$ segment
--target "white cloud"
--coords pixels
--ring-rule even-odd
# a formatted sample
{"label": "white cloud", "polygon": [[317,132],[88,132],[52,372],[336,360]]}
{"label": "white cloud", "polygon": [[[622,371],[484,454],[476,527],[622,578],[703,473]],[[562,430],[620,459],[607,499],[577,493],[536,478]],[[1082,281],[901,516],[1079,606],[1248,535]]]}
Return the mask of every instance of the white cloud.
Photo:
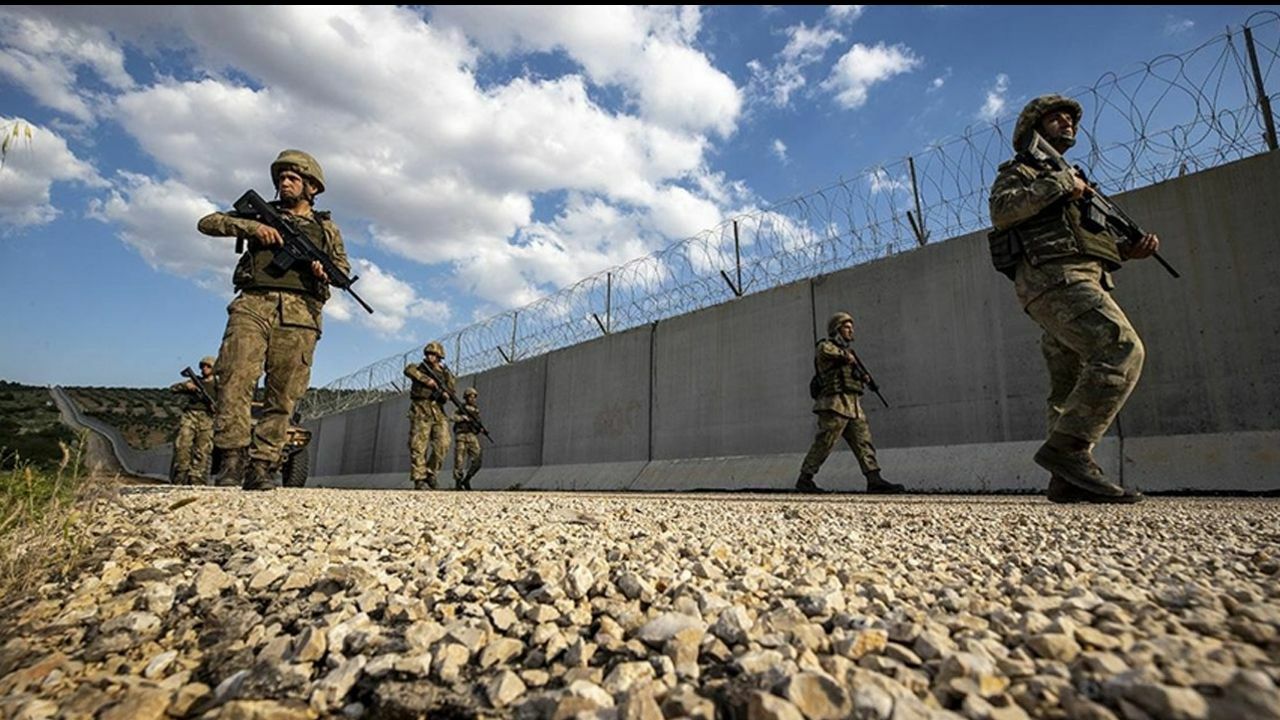
{"label": "white cloud", "polygon": [[792,95],[806,85],[805,69],[819,61],[832,45],[844,40],[844,36],[838,31],[821,23],[814,28],[802,23],[786,28],[785,33],[789,41],[776,56],[776,64],[771,69],[756,59],[749,62],[748,66],[752,73],[753,93],[764,97],[768,103],[776,107],[785,107],[790,103]]}
{"label": "white cloud", "polygon": [[0,10],[0,76],[25,89],[44,105],[67,114],[82,124],[93,120],[97,92],[84,89],[76,74],[83,68],[88,68],[100,80],[116,90],[133,86],[133,81],[124,68],[124,54],[104,30],[88,27],[62,27],[45,18],[23,16],[11,11]]}
{"label": "white cloud", "polygon": [[[120,238],[138,253],[151,267],[194,280],[203,287],[223,295],[232,293],[231,275],[238,258],[234,251],[235,238],[206,236],[196,230],[196,221],[205,215],[221,209],[184,184],[175,180],[157,181],[147,176],[122,172],[106,200],[94,202],[90,212],[93,218],[120,226]],[[355,257],[352,272],[360,278],[352,287],[376,310],[369,315],[342,291],[334,287],[332,300],[325,305],[326,313],[335,320],[346,321],[355,317],[385,336],[400,333],[409,317],[440,325],[449,319],[449,309],[445,303],[420,298],[411,286],[368,260]]]}
{"label": "white cloud", "polygon": [[941,89],[952,74],[952,68],[948,67],[942,75],[932,79],[929,86],[926,91],[931,93]]}
{"label": "white cloud", "polygon": [[831,5],[827,7],[826,17],[831,21],[838,24],[846,24],[851,23],[861,17],[867,6],[861,5]]}
{"label": "white cloud", "polygon": [[787,147],[785,143],[779,139],[775,138],[772,143],[771,149],[774,155],[785,164],[788,160],[787,151]]}
{"label": "white cloud", "polygon": [[1195,22],[1186,18],[1180,18],[1170,15],[1166,17],[1163,33],[1167,36],[1179,35],[1191,31],[1195,26]]}
{"label": "white cloud", "polygon": [[870,189],[873,194],[882,192],[905,191],[908,187],[908,183],[906,177],[894,178],[883,168],[877,168],[867,173],[867,178]]}
{"label": "white cloud", "polygon": [[101,188],[106,185],[91,165],[77,157],[68,147],[65,140],[55,132],[41,126],[34,125],[21,118],[0,116],[0,136],[10,138],[3,165],[0,169],[0,228],[4,231],[52,222],[61,212],[52,204],[51,191],[54,182],[74,182]]}
{"label": "white cloud", "polygon": [[724,136],[733,132],[742,105],[741,94],[729,77],[715,68],[704,54],[690,46],[700,28],[700,11],[695,7],[578,6],[494,7],[452,5],[432,8],[431,18],[446,27],[459,28],[488,52],[503,53],[562,50],[580,64],[593,84],[619,85],[632,95],[641,117],[668,128],[698,132],[712,131]]}
{"label": "white cloud", "polygon": [[922,60],[914,55],[909,48],[901,44],[890,46],[880,43],[871,48],[856,42],[840,59],[833,68],[831,74],[822,84],[822,88],[835,92],[837,102],[846,109],[856,109],[866,103],[870,87],[896,75],[912,71],[922,64]]}
{"label": "white cloud", "polygon": [[1005,94],[1009,85],[1009,78],[1005,73],[999,73],[996,78],[994,85],[987,90],[984,103],[976,116],[981,120],[990,122],[996,120],[1002,116],[1005,110],[1006,104]]}
{"label": "white cloud", "polygon": [[[329,186],[318,207],[333,209],[340,227],[362,222],[376,246],[444,272],[498,308],[522,304],[592,272],[647,252],[717,221],[732,189],[705,167],[712,138],[733,133],[741,111],[741,91],[694,44],[701,22],[697,9],[616,7],[494,8],[441,7],[433,10],[430,23],[411,10],[394,7],[111,7],[60,6],[20,11],[71,39],[95,27],[92,37],[182,56],[195,67],[139,85],[107,82],[102,98],[71,85],[87,110],[40,100],[73,117],[100,112],[118,123],[160,169],[153,178],[124,178],[96,212],[120,227],[122,239],[163,270],[201,278],[185,252],[157,229],[131,225],[123,210],[155,193],[173,191],[192,200],[179,224],[188,239],[209,197],[224,204],[251,186],[269,194],[268,163],[281,148],[297,147],[317,155]],[[557,77],[492,80],[476,69],[492,58],[531,52],[563,53],[573,67]],[[631,232],[595,237],[591,253],[562,242],[577,221],[611,215]],[[558,208],[554,221],[535,222],[535,199],[552,193],[579,199]],[[107,59],[123,46],[108,45]]]}
{"label": "white cloud", "polygon": [[359,278],[351,288],[376,311],[370,315],[343,291],[333,288],[333,298],[326,305],[326,312],[335,320],[348,321],[354,316],[383,335],[396,336],[402,331],[410,318],[418,319],[435,328],[443,328],[452,316],[447,303],[420,297],[412,286],[370,261],[360,258],[352,260],[352,274]]}

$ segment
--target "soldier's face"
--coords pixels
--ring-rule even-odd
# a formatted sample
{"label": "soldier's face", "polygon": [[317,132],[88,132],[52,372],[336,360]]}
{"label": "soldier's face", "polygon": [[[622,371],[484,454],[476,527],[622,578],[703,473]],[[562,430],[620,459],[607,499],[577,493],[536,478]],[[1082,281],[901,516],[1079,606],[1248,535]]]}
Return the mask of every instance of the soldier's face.
{"label": "soldier's face", "polygon": [[1075,139],[1075,122],[1072,114],[1065,110],[1060,109],[1049,112],[1042,117],[1040,124],[1042,133],[1047,139],[1052,140],[1063,138]]}
{"label": "soldier's face", "polygon": [[304,194],[306,187],[306,181],[302,176],[292,171],[286,170],[279,173],[277,177],[278,188],[281,199],[287,202],[292,202],[305,198]]}
{"label": "soldier's face", "polygon": [[436,365],[439,363],[440,357],[434,353],[426,353],[425,356],[426,361],[431,365]]}
{"label": "soldier's face", "polygon": [[839,335],[845,340],[848,341],[852,340],[854,336],[854,326],[852,321],[845,321],[839,325],[838,330]]}
{"label": "soldier's face", "polygon": [[200,365],[201,374],[206,377],[210,377],[213,373],[213,366],[205,364]]}

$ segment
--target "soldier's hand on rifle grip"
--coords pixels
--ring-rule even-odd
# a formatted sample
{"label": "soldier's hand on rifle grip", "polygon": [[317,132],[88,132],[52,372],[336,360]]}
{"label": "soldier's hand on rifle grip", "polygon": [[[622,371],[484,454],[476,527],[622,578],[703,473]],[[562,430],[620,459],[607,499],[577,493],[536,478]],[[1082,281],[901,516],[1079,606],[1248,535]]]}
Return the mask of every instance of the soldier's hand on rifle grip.
{"label": "soldier's hand on rifle grip", "polygon": [[1140,241],[1125,246],[1122,251],[1126,259],[1143,259],[1154,255],[1159,249],[1159,240],[1157,235],[1153,234],[1147,234]]}
{"label": "soldier's hand on rifle grip", "polygon": [[1078,200],[1088,195],[1091,191],[1088,183],[1078,174],[1073,174],[1074,184],[1071,193],[1072,200]]}
{"label": "soldier's hand on rifle grip", "polygon": [[284,241],[278,230],[267,224],[260,222],[255,231],[255,237],[262,245],[270,247],[283,245]]}
{"label": "soldier's hand on rifle grip", "polygon": [[311,264],[311,270],[314,276],[327,284],[330,280],[324,270],[322,263],[317,260],[313,260]]}

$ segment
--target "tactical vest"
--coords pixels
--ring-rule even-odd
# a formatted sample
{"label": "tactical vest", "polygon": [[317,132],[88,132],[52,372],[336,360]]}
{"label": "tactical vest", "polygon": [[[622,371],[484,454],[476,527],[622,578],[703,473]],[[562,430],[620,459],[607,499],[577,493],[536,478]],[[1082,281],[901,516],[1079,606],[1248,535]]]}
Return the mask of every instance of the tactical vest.
{"label": "tactical vest", "polygon": [[[458,434],[475,434],[479,433],[479,428],[466,415],[462,415],[462,419],[458,420],[455,425],[455,429]],[[466,405],[466,411],[471,413],[478,417],[479,413],[478,407],[473,405]]]}
{"label": "tactical vest", "polygon": [[[994,232],[989,240],[993,263],[1001,271],[1011,275],[1006,269],[1011,258],[1024,253],[1031,266],[1039,266],[1052,260],[1083,255],[1102,261],[1107,270],[1117,270],[1121,263],[1116,237],[1107,231],[1095,232],[1084,229],[1081,224],[1080,203],[1063,200],[1052,204],[1036,215],[1008,229],[1006,238]],[[1036,161],[1020,157],[1001,167],[1001,172],[1011,170],[1021,175],[1029,182],[1038,177],[1043,169]]]}
{"label": "tactical vest", "polygon": [[[855,364],[841,363],[831,363],[827,368],[817,367],[817,373],[818,397],[850,393],[861,395],[864,391],[864,386],[861,378],[857,372]],[[823,342],[831,342],[830,338],[819,341],[819,345]]]}
{"label": "tactical vest", "polygon": [[[264,247],[252,242],[249,249],[241,256],[233,275],[233,284],[236,290],[283,290],[306,293],[323,301],[328,299],[330,292],[327,284],[319,281],[312,273],[307,262],[295,262],[287,271],[277,274],[269,267],[280,246]],[[323,223],[330,218],[330,212],[318,211],[310,218],[291,215],[285,215],[315,246],[326,252],[332,252],[332,246]]]}
{"label": "tactical vest", "polygon": [[[206,402],[198,390],[189,390],[182,386],[179,391],[186,396],[186,406],[183,408],[184,412],[196,411],[208,414],[212,414],[212,410]],[[202,377],[201,380],[206,390],[215,401],[217,400],[217,393],[216,376],[208,379]],[[174,387],[180,387],[184,383],[179,383]]]}
{"label": "tactical vest", "polygon": [[[442,406],[447,402],[447,395],[439,388],[432,389],[426,385],[415,380],[411,385],[410,396],[411,400],[430,400]],[[436,372],[447,384],[452,378],[450,372],[443,367]]]}

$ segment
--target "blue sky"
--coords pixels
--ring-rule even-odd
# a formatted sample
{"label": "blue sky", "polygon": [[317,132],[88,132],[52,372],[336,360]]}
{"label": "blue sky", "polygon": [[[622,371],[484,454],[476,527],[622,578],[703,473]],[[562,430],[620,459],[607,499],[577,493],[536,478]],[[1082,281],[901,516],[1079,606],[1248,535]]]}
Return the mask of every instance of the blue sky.
{"label": "blue sky", "polygon": [[20,121],[34,132],[12,144],[0,177],[0,378],[38,384],[160,386],[176,381],[180,369],[217,350],[231,293],[232,239],[205,238],[194,230],[199,216],[228,205],[250,186],[269,196],[268,164],[284,147],[302,148],[319,158],[329,183],[317,206],[334,211],[361,280],[355,286],[378,312],[370,317],[344,299],[331,301],[311,383],[317,385],[696,233],[734,215],[894,160],[979,122],[1011,122],[1023,103],[1038,94],[1091,84],[1103,73],[1186,50],[1244,21],[1256,6],[1070,7],[864,6],[595,8],[4,7],[0,9],[0,125]]}

